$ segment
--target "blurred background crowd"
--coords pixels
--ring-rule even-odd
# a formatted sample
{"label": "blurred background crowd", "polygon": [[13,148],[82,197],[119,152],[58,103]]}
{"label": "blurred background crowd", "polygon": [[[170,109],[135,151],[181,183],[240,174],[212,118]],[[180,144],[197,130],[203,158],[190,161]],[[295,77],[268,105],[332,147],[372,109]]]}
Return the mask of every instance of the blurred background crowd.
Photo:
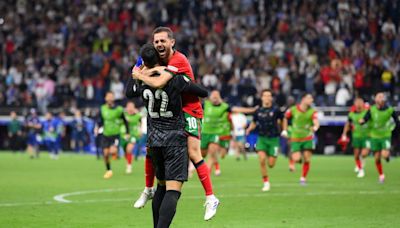
{"label": "blurred background crowd", "polygon": [[264,88],[271,88],[276,94],[276,102],[283,107],[289,99],[296,100],[303,92],[315,94],[317,106],[347,106],[354,96],[363,96],[368,100],[377,89],[386,91],[393,106],[397,105],[399,88],[400,52],[400,2],[396,0],[295,0],[270,1],[264,0],[201,0],[129,1],[107,0],[103,1],[85,0],[2,0],[0,7],[0,106],[13,106],[36,107],[43,113],[50,107],[62,107],[67,111],[74,108],[95,107],[102,103],[105,92],[111,90],[119,101],[124,100],[124,84],[137,57],[140,46],[150,41],[152,29],[160,25],[172,27],[177,43],[176,48],[189,58],[198,81],[210,89],[219,89],[226,100],[233,105],[252,106],[257,103],[257,94]]}

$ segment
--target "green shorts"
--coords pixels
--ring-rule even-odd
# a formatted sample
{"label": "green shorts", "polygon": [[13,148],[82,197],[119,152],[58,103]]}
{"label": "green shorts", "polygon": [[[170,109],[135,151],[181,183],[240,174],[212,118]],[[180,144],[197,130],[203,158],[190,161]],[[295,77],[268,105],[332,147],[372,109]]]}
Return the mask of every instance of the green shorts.
{"label": "green shorts", "polygon": [[230,141],[231,140],[222,140],[220,139],[218,143],[222,148],[229,149]]}
{"label": "green shorts", "polygon": [[305,150],[315,150],[315,145],[313,140],[305,140],[307,141],[297,142],[291,142],[290,144],[291,148],[291,152],[301,152]]}
{"label": "green shorts", "polygon": [[203,133],[201,136],[201,149],[207,149],[210,143],[214,143],[219,144],[219,136],[216,134],[207,134]]}
{"label": "green shorts", "polygon": [[133,143],[133,144],[137,142],[137,138],[133,136],[132,136],[128,139],[130,140],[126,140],[124,137],[120,137],[120,145],[122,149],[123,147],[124,151],[129,143]]}
{"label": "green shorts", "polygon": [[199,118],[194,117],[191,115],[187,113],[184,113],[185,123],[185,130],[189,135],[194,136],[200,139],[201,138],[201,134],[202,120]]}
{"label": "green shorts", "polygon": [[374,152],[378,152],[382,150],[389,150],[391,147],[391,139],[389,138],[378,138],[380,139],[374,138],[372,138],[370,139],[371,143],[371,150]]}
{"label": "green shorts", "polygon": [[367,149],[371,148],[371,144],[369,139],[367,138],[352,138],[352,146],[353,148],[362,149],[367,148]]}
{"label": "green shorts", "polygon": [[256,151],[264,151],[268,156],[277,157],[279,152],[279,138],[277,137],[272,137],[258,136],[258,138],[256,144]]}

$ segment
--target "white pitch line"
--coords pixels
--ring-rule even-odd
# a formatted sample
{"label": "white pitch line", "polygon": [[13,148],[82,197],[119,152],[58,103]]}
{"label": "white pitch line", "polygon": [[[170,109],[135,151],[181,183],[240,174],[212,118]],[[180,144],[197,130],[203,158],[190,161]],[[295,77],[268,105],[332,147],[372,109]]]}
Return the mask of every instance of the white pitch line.
{"label": "white pitch line", "polygon": [[53,201],[47,201],[45,202],[27,202],[11,203],[0,203],[0,207],[11,207],[20,206],[37,205],[48,205],[56,203]]}
{"label": "white pitch line", "polygon": [[72,196],[89,194],[93,193],[108,192],[114,192],[121,191],[134,190],[131,188],[119,188],[117,189],[107,189],[93,190],[79,191],[75,192],[67,193],[60,194],[53,197],[54,200],[60,203],[70,203],[73,201],[65,199],[67,197]]}
{"label": "white pitch line", "polygon": [[[328,192],[326,191],[321,192],[299,193],[284,193],[278,192],[276,193],[272,192],[262,193],[258,193],[252,194],[248,193],[225,195],[224,194],[218,195],[218,198],[237,198],[260,197],[276,197],[299,196],[312,196],[347,195],[351,195],[357,193],[361,195],[368,195],[391,194],[400,194],[400,190],[386,191],[380,191],[374,190],[372,191],[332,191]],[[72,201],[63,199],[65,201],[76,204],[83,203],[89,203],[112,202],[131,201],[135,199],[131,198],[105,198],[103,199],[98,199],[76,200]],[[6,203],[0,203],[0,207],[11,207],[33,205],[48,205],[63,204],[66,202],[59,201],[55,202],[51,201],[45,202],[34,202]],[[109,192],[124,191],[131,190],[131,188],[121,188],[117,189],[108,189],[98,190],[84,191],[62,194],[60,195],[65,195],[69,196],[74,195],[81,195],[93,193],[105,192]],[[204,196],[200,195],[193,196],[187,196],[183,195],[182,199],[204,199]]]}

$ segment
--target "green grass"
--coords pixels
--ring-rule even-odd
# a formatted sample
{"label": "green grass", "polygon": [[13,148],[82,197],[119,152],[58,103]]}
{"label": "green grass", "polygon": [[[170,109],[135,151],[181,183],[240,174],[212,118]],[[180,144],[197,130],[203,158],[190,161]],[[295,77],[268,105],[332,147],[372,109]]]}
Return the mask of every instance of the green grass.
{"label": "green grass", "polygon": [[[308,186],[299,186],[300,165],[295,173],[288,172],[286,158],[280,157],[277,162],[277,166],[270,172],[272,190],[266,193],[261,192],[262,185],[257,160],[254,156],[247,161],[235,161],[231,156],[221,162],[222,176],[213,178],[215,193],[220,198],[221,203],[217,216],[209,222],[203,221],[203,191],[197,177],[192,178],[184,187],[183,192],[172,227],[320,227],[397,227],[400,223],[398,214],[400,210],[400,159],[393,159],[389,164],[383,163],[387,180],[385,184],[378,184],[376,171],[371,157],[366,162],[366,178],[357,179],[353,170],[354,166],[352,158],[348,156],[315,156],[312,160]],[[114,176],[109,180],[102,179],[104,168],[103,163],[91,156],[63,154],[59,160],[52,160],[44,153],[40,159],[31,160],[24,154],[15,154],[0,152],[0,227],[152,227],[150,204],[140,211],[131,207],[132,203],[138,196],[143,187],[143,160],[134,163],[134,174],[124,175],[124,160],[112,161]],[[52,198],[56,195],[81,191],[81,194],[64,197],[72,203],[59,203]]]}

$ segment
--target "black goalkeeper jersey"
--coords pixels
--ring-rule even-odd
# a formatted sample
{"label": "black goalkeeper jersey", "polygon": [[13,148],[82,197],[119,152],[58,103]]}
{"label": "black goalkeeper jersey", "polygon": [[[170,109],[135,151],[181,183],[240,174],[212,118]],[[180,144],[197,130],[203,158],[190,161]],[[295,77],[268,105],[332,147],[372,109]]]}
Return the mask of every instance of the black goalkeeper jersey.
{"label": "black goalkeeper jersey", "polygon": [[280,130],[278,124],[278,120],[282,120],[283,118],[283,113],[275,106],[273,106],[269,108],[261,107],[256,110],[256,111],[253,115],[253,120],[256,124],[259,135],[269,137],[279,137],[280,135]]}
{"label": "black goalkeeper jersey", "polygon": [[182,109],[182,103],[181,92],[188,92],[201,97],[206,97],[208,94],[206,90],[195,84],[183,76],[179,75],[175,75],[162,89],[155,89],[143,83],[135,83],[133,79],[128,82],[126,94],[128,98],[134,96],[141,96],[145,104],[148,113],[147,117],[147,132],[148,136],[147,141],[147,147],[153,147],[182,146],[187,146],[187,135],[185,131],[185,121]]}

